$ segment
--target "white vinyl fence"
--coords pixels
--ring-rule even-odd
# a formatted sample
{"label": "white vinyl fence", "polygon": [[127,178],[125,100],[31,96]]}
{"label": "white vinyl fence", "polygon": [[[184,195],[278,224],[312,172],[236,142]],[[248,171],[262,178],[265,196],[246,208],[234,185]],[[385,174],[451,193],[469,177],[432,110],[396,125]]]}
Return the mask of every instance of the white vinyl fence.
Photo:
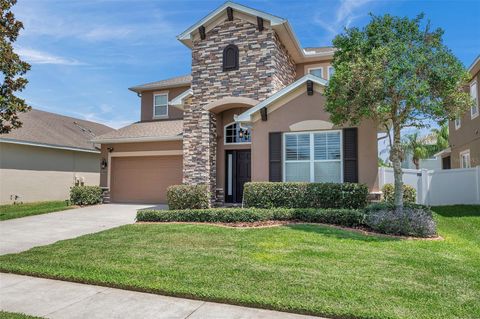
{"label": "white vinyl fence", "polygon": [[[411,169],[403,169],[403,182],[415,188],[417,192],[417,203],[421,204],[430,205],[475,204],[480,204],[480,165],[475,168],[440,170],[431,170],[423,169],[419,170]],[[394,183],[393,168],[380,167],[379,170],[379,183],[381,188],[385,184]]]}

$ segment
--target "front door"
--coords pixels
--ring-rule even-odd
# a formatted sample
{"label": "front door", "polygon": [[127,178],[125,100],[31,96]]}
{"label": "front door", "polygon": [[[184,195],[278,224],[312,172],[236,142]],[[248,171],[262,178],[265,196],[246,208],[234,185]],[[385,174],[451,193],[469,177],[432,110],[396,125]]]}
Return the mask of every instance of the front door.
{"label": "front door", "polygon": [[230,203],[242,203],[244,184],[251,180],[251,150],[232,150],[230,151],[226,151],[226,173],[225,202]]}

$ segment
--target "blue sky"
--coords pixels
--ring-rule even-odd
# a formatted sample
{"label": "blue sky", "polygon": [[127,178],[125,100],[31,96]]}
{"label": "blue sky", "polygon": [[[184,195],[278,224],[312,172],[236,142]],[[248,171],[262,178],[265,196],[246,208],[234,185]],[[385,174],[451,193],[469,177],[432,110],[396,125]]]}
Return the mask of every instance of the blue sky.
{"label": "blue sky", "polygon": [[[176,40],[176,36],[198,20],[223,3],[223,1],[109,0],[19,0],[14,9],[17,18],[24,22],[25,28],[15,45],[18,53],[33,66],[27,77],[30,82],[21,96],[33,107],[44,110],[100,122],[117,128],[138,120],[140,107],[139,98],[126,88],[134,85],[190,73],[190,50]],[[277,1],[262,1],[237,1],[242,4],[286,18],[290,21],[303,47],[331,45],[331,39],[346,26],[362,26],[369,22],[368,13],[380,14],[389,13],[395,15],[413,17],[423,11],[434,27],[440,27],[445,30],[444,41],[467,67],[480,52],[480,0],[462,1],[379,1],[369,0]]]}

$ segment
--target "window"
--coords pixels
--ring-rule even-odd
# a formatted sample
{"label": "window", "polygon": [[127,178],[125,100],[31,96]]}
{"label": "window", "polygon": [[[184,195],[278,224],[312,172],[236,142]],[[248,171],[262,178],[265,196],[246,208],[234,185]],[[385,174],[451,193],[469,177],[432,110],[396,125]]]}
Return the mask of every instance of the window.
{"label": "window", "polygon": [[470,168],[470,150],[465,150],[467,151],[460,152],[460,164],[461,168]]}
{"label": "window", "polygon": [[230,124],[225,126],[225,130],[224,135],[225,135],[225,139],[224,143],[227,144],[235,144],[250,143],[251,141],[251,136],[250,131],[248,128],[244,128],[240,127],[240,125],[236,123],[232,123]]}
{"label": "window", "polygon": [[461,126],[461,120],[459,117],[455,119],[455,129],[458,130]]}
{"label": "window", "polygon": [[153,116],[154,118],[159,117],[164,117],[168,116],[168,94],[155,94],[154,97],[154,101]]}
{"label": "window", "polygon": [[473,119],[479,116],[479,103],[477,94],[477,83],[475,80],[470,86],[470,95],[473,100],[474,100],[473,104],[471,108],[471,119]]}
{"label": "window", "polygon": [[291,133],[284,133],[284,181],[315,182],[334,182],[339,183],[343,181],[341,142],[341,131],[327,131],[323,132]]}
{"label": "window", "polygon": [[223,71],[239,70],[239,54],[238,47],[235,45],[231,44],[226,46],[223,52]]}
{"label": "window", "polygon": [[330,80],[334,72],[334,68],[331,66],[329,66],[328,69],[328,79]]}
{"label": "window", "polygon": [[308,73],[309,73],[318,77],[323,78],[323,67],[318,67],[320,68],[312,68],[308,69]]}

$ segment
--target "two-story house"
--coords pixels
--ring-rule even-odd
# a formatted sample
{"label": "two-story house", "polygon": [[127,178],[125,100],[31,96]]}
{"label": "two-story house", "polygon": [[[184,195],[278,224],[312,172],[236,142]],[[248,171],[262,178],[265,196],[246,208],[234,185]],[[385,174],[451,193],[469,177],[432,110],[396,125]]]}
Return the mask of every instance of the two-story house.
{"label": "two-story house", "polygon": [[442,157],[442,169],[459,168],[466,168],[475,167],[480,165],[480,109],[478,96],[480,96],[480,56],[478,56],[468,69],[471,76],[471,80],[466,88],[473,100],[471,108],[464,114],[453,121],[449,121],[449,148],[435,155]]}
{"label": "two-story house", "polygon": [[102,144],[102,154],[105,164],[101,176],[101,185],[109,188],[112,202],[127,202],[164,203],[166,199],[166,187],[175,184],[209,184],[217,202],[241,202],[244,182],[252,181],[364,182],[372,192],[377,190],[377,125],[367,120],[357,127],[336,127],[330,121],[330,116],[324,109],[325,101],[324,90],[333,71],[331,64],[334,52],[332,47],[302,48],[288,20],[231,2],[227,2],[180,34],[177,38],[192,52],[191,74],[129,88],[141,97],[141,120],[136,123],[96,138],[95,142]]}

